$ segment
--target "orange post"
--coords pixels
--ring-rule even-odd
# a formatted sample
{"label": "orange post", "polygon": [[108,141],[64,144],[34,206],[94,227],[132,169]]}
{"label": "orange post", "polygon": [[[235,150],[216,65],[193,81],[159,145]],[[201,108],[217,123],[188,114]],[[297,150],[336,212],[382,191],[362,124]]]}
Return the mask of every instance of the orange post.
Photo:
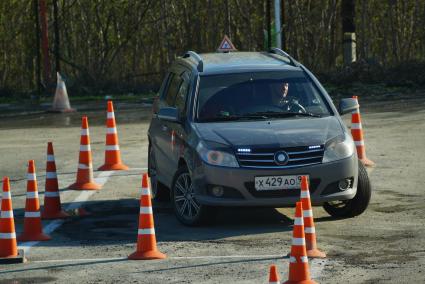
{"label": "orange post", "polygon": [[18,237],[18,241],[42,241],[51,240],[50,236],[43,233],[40,212],[37,183],[34,160],[30,160],[28,164],[27,183],[27,193],[25,210],[24,227],[23,233]]}
{"label": "orange post", "polygon": [[312,209],[309,191],[309,182],[307,176],[302,176],[301,183],[301,200],[303,208],[303,214],[304,228],[306,244],[307,254],[309,258],[325,258],[326,254],[317,248],[316,239],[316,234]]}
{"label": "orange post", "polygon": [[302,209],[303,211],[302,202],[297,202],[296,207],[293,230],[293,234],[291,250],[290,256],[289,273],[289,280],[283,283],[290,284],[309,284],[316,283],[315,281],[311,280],[309,270],[308,259],[306,250],[304,230],[303,216]]}
{"label": "orange post", "polygon": [[79,161],[76,182],[68,187],[71,189],[78,190],[97,190],[101,188],[101,186],[94,182],[92,161],[92,157],[91,150],[89,134],[88,119],[85,115],[82,118],[82,124],[80,144]]}
{"label": "orange post", "polygon": [[[356,146],[358,157],[362,163],[366,166],[370,167],[374,166],[375,163],[367,158],[366,153],[364,139],[360,113],[359,108],[356,109],[356,110],[352,112],[351,127],[351,132],[354,142]],[[353,96],[353,100],[354,99],[358,101],[358,97],[357,96]]]}
{"label": "orange post", "polygon": [[44,198],[44,208],[41,215],[43,219],[53,219],[66,218],[70,216],[61,209],[61,204],[57,177],[55,160],[53,146],[52,142],[48,142],[47,152],[46,171],[45,189]]}
{"label": "orange post", "polygon": [[134,260],[141,260],[162,259],[166,258],[166,255],[157,250],[157,246],[154,225],[153,212],[152,208],[150,190],[148,180],[148,176],[145,172],[142,179],[142,190],[140,200],[139,227],[138,225],[137,251],[132,254],[127,259]]}
{"label": "orange post", "polygon": [[116,125],[113,105],[112,101],[108,101],[107,106],[107,122],[106,124],[107,128],[106,139],[105,158],[105,162],[98,170],[102,171],[117,170],[128,170],[128,166],[124,165],[121,160],[120,148],[119,147],[118,137]]}

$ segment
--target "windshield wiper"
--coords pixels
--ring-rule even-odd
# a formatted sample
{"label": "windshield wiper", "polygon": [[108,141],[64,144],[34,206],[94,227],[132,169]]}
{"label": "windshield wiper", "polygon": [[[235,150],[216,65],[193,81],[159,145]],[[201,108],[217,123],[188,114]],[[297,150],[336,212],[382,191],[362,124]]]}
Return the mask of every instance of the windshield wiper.
{"label": "windshield wiper", "polygon": [[250,115],[263,115],[269,117],[284,117],[299,116],[318,117],[322,117],[321,115],[308,112],[304,113],[294,112],[282,112],[270,111],[268,112],[258,112],[247,114]]}
{"label": "windshield wiper", "polygon": [[249,114],[245,115],[240,115],[220,116],[209,118],[203,119],[199,121],[202,122],[208,122],[223,121],[227,121],[246,120],[265,119],[269,118],[268,117],[264,115],[258,114]]}

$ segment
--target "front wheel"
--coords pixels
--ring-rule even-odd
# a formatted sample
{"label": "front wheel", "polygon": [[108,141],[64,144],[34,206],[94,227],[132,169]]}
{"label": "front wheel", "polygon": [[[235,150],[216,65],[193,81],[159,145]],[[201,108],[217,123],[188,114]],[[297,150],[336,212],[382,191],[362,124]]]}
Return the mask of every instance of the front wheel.
{"label": "front wheel", "polygon": [[191,226],[195,226],[200,225],[212,217],[213,213],[213,209],[201,204],[196,200],[193,183],[189,172],[186,167],[181,167],[176,173],[172,187],[172,203],[174,210],[176,216],[179,221],[186,225]]}
{"label": "front wheel", "polygon": [[350,200],[328,202],[324,203],[323,207],[325,211],[334,217],[341,218],[349,218],[357,216],[363,213],[367,208],[370,201],[371,195],[371,184],[366,170],[362,163],[359,160],[358,165],[359,168],[358,173],[358,179],[357,192],[354,198]]}

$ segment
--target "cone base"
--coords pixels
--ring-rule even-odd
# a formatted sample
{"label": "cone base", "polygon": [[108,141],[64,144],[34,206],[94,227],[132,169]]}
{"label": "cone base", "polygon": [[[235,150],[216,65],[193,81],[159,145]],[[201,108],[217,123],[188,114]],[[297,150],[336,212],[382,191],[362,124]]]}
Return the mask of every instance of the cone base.
{"label": "cone base", "polygon": [[308,258],[326,258],[326,253],[323,252],[318,249],[314,249],[310,250],[307,250],[307,254]]}
{"label": "cone base", "polygon": [[121,163],[116,163],[118,164],[105,164],[98,168],[99,171],[103,171],[120,170],[128,170],[129,168],[129,167]]}
{"label": "cone base", "polygon": [[101,189],[101,185],[97,184],[93,182],[90,182],[86,183],[75,183],[69,186],[68,188],[74,190],[97,190]]}
{"label": "cone base", "polygon": [[367,158],[364,158],[360,159],[360,160],[365,167],[374,167],[375,165],[375,163]]}
{"label": "cone base", "polygon": [[70,215],[64,211],[63,210],[61,211],[53,212],[49,212],[43,211],[41,214],[41,218],[44,219],[62,219],[70,217]]}
{"label": "cone base", "polygon": [[130,255],[128,257],[129,260],[148,260],[161,259],[165,259],[167,256],[164,254],[156,250],[154,251],[139,252],[137,251]]}
{"label": "cone base", "polygon": [[24,250],[20,249],[19,251],[18,249],[18,255],[14,256],[12,256],[0,257],[0,264],[11,264],[22,263],[26,262],[25,253],[24,255]]}
{"label": "cone base", "polygon": [[285,282],[282,282],[282,284],[318,284],[318,283],[312,280],[308,280],[296,281],[289,281],[289,280]]}
{"label": "cone base", "polygon": [[51,240],[51,237],[43,233],[38,233],[40,234],[21,234],[21,235],[17,237],[17,240],[21,242],[32,241],[46,241]]}

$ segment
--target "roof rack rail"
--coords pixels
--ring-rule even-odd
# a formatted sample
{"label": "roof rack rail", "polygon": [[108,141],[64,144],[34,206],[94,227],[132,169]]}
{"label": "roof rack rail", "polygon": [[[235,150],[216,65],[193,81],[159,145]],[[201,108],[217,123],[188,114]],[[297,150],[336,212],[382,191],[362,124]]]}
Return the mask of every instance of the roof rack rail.
{"label": "roof rack rail", "polygon": [[183,56],[183,58],[187,58],[191,57],[195,59],[198,62],[197,69],[199,72],[203,72],[203,60],[201,56],[197,53],[193,51],[187,51]]}
{"label": "roof rack rail", "polygon": [[287,58],[293,66],[298,66],[298,64],[293,57],[292,57],[287,53],[281,49],[279,48],[271,48],[269,52],[270,53],[279,55]]}

